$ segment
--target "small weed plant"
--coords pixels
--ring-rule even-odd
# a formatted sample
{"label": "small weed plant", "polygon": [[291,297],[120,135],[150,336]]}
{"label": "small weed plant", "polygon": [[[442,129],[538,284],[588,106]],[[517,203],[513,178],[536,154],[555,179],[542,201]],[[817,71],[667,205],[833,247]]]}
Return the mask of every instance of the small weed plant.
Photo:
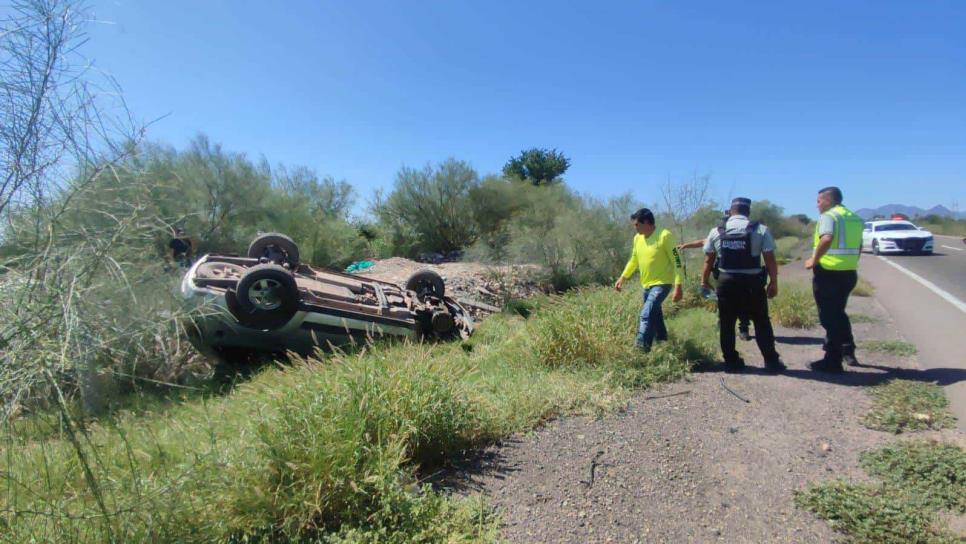
{"label": "small weed plant", "polygon": [[966,511],[966,451],[957,446],[930,441],[914,441],[884,447],[861,455],[861,463],[868,473],[879,478],[881,482],[859,484],[838,480],[813,485],[806,490],[796,493],[795,500],[797,505],[829,521],[833,528],[847,535],[847,542],[866,544],[879,543],[889,544],[910,543],[937,544],[962,541],[943,527],[939,515],[940,511],[959,513]]}
{"label": "small weed plant", "polygon": [[848,316],[852,324],[873,324],[881,321],[877,317],[862,313],[848,313]]}
{"label": "small weed plant", "polygon": [[861,458],[862,465],[869,474],[876,476],[888,485],[901,490],[906,500],[917,505],[934,510],[946,510],[958,513],[966,513],[966,451],[955,445],[926,440],[917,440],[888,446],[865,454]]}
{"label": "small weed plant", "polygon": [[911,356],[916,354],[917,350],[914,345],[904,341],[894,340],[869,340],[871,341],[860,342],[858,347],[871,351],[899,356]]}
{"label": "small weed plant", "polygon": [[873,387],[870,391],[873,401],[873,407],[863,419],[863,424],[871,429],[895,433],[908,431],[946,428],[952,426],[955,419],[947,410],[948,402],[941,387],[931,384],[906,380],[893,380],[884,384]]}

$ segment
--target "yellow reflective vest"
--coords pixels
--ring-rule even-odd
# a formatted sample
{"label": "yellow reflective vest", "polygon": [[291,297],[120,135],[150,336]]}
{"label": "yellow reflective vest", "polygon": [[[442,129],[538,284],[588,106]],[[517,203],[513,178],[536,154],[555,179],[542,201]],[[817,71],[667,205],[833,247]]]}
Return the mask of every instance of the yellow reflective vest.
{"label": "yellow reflective vest", "polygon": [[[859,261],[862,241],[863,220],[847,208],[840,204],[824,213],[832,217],[835,224],[832,243],[828,251],[821,258],[818,263],[823,269],[837,271],[846,271],[857,270]],[[816,224],[813,240],[813,248],[817,247],[820,240],[819,225]]]}

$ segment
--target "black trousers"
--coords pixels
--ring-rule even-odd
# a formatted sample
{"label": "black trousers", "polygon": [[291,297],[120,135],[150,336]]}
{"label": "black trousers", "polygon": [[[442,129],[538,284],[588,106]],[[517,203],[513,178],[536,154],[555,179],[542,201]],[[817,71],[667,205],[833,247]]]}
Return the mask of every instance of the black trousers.
{"label": "black trousers", "polygon": [[813,268],[813,291],[818,310],[820,322],[826,332],[826,336],[824,348],[826,352],[825,358],[832,361],[841,362],[844,354],[854,355],[855,344],[850,321],[846,311],[846,307],[849,295],[856,285],[857,281],[857,271],[833,271],[824,269],[817,265]]}
{"label": "black trousers", "polygon": [[737,362],[739,355],[735,347],[735,325],[739,316],[747,316],[755,324],[755,340],[765,361],[776,361],[780,358],[775,348],[774,334],[768,313],[768,304],[765,289],[765,276],[756,274],[732,274],[721,272],[718,279],[717,289],[719,320],[719,336],[723,357],[726,362]]}

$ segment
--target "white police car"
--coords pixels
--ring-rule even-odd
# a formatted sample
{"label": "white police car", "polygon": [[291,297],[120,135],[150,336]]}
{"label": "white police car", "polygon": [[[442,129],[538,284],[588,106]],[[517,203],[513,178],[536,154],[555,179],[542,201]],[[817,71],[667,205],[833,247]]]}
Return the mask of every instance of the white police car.
{"label": "white police car", "polygon": [[932,254],[934,241],[932,233],[919,227],[908,221],[900,220],[884,220],[864,223],[862,243],[862,250],[878,255],[884,253],[905,253],[927,255]]}

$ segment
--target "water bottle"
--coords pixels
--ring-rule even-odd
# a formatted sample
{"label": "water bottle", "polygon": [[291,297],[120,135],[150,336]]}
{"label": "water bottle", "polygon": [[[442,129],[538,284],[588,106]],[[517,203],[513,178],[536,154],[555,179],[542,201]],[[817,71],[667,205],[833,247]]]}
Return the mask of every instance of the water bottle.
{"label": "water bottle", "polygon": [[705,287],[700,287],[700,293],[703,298],[707,300],[713,301],[717,301],[717,296],[715,291],[709,288]]}

